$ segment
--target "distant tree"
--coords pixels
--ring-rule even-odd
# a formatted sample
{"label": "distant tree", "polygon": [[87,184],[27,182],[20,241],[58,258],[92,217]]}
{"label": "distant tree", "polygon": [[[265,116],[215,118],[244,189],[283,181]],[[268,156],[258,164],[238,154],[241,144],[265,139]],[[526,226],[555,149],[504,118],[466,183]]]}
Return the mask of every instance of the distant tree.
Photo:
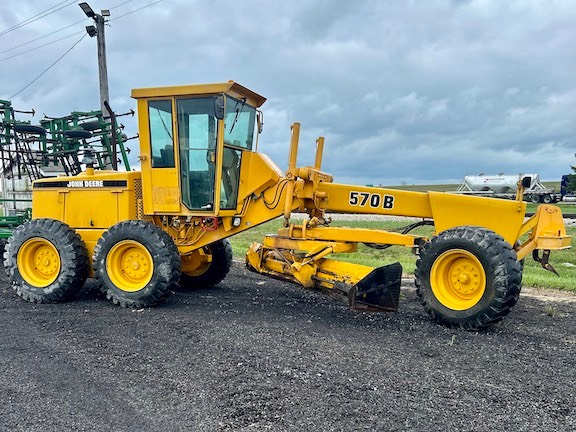
{"label": "distant tree", "polygon": [[574,172],[574,174],[570,174],[568,182],[567,187],[567,191],[576,191],[576,166],[571,165],[571,167]]}

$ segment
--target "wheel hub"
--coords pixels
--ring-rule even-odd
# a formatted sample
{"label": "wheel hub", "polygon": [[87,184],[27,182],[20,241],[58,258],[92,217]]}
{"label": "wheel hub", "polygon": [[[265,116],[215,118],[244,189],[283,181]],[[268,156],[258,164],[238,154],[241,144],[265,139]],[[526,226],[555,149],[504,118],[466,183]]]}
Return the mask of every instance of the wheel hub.
{"label": "wheel hub", "polygon": [[59,260],[57,254],[45,246],[40,246],[37,250],[35,254],[35,266],[37,270],[41,273],[45,275],[51,275],[58,271],[59,264]]}
{"label": "wheel hub", "polygon": [[58,251],[52,243],[43,238],[32,238],[23,243],[18,252],[17,261],[17,265],[22,278],[29,284],[37,288],[45,288],[56,280],[61,270],[61,263]]}
{"label": "wheel hub", "polygon": [[111,280],[117,288],[129,292],[134,292],[144,288],[150,282],[153,272],[153,259],[146,247],[140,243],[132,240],[128,240],[117,243],[108,254],[106,265],[108,274]]}
{"label": "wheel hub", "polygon": [[202,248],[192,252],[191,254],[182,256],[181,259],[182,272],[188,275],[193,276],[199,276],[206,272],[210,266],[212,262],[212,256],[210,253],[209,248]]}
{"label": "wheel hub", "polygon": [[457,281],[461,284],[468,284],[470,281],[470,275],[467,273],[463,273],[459,275]]}
{"label": "wheel hub", "polygon": [[440,303],[449,308],[455,310],[464,310],[473,307],[482,297],[484,293],[486,285],[486,275],[481,263],[475,255],[465,250],[458,249],[446,251],[439,256],[434,263],[431,274],[431,283],[433,292]]}
{"label": "wheel hub", "polygon": [[[482,271],[475,267],[474,264],[470,264],[468,259],[463,258],[456,261],[452,266],[454,269],[452,273],[452,286],[455,291],[464,295],[468,295],[473,293],[479,289],[481,280],[480,273]],[[462,263],[461,261],[467,261],[466,263]]]}
{"label": "wheel hub", "polygon": [[125,258],[123,267],[125,272],[130,276],[136,279],[140,279],[146,275],[148,266],[147,259],[144,255],[138,252],[133,252],[135,253],[131,253]]}

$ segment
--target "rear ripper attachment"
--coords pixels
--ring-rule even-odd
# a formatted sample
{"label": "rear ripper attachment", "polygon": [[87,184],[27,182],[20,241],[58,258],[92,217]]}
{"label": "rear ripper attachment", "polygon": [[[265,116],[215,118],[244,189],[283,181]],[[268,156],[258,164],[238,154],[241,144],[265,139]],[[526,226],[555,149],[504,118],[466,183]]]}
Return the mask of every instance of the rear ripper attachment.
{"label": "rear ripper attachment", "polygon": [[370,311],[398,311],[402,269],[399,263],[376,268],[324,258],[331,253],[347,253],[357,251],[357,243],[352,243],[333,241],[317,241],[283,237],[270,235],[265,238],[263,244],[253,243],[246,256],[247,268],[253,271],[297,283],[307,288],[316,288],[346,297],[351,307],[357,310]]}

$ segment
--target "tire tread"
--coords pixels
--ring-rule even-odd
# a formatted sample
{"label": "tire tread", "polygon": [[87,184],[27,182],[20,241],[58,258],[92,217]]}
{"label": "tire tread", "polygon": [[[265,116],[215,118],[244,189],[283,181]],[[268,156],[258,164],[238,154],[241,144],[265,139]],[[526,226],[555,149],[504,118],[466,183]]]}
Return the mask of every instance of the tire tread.
{"label": "tire tread", "polygon": [[[458,327],[468,330],[478,330],[487,328],[502,320],[511,310],[518,300],[521,289],[522,272],[520,263],[516,259],[516,254],[510,245],[499,235],[485,228],[469,226],[463,226],[446,230],[435,237],[422,248],[419,258],[416,263],[415,277],[416,291],[422,305],[435,322],[450,327]],[[494,295],[482,310],[469,316],[456,316],[450,313],[448,308],[439,308],[434,295],[430,287],[430,270],[435,259],[444,251],[450,249],[449,245],[463,242],[470,244],[475,244],[486,251],[490,269],[485,269],[487,276],[487,280],[490,279],[488,272],[492,271],[494,291]]]}
{"label": "tire tread", "polygon": [[[126,220],[115,225],[105,232],[96,244],[93,257],[93,264],[95,279],[107,299],[122,307],[129,308],[142,308],[156,305],[163,301],[170,295],[180,276],[180,259],[177,247],[171,237],[159,227],[151,223],[139,220]],[[124,291],[114,286],[107,276],[106,265],[106,258],[110,248],[120,241],[128,239],[147,243],[155,265],[154,273],[147,287],[134,293]],[[165,270],[160,271],[157,264]]]}
{"label": "tire tread", "polygon": [[[55,303],[70,299],[79,291],[84,284],[88,276],[89,264],[87,249],[80,236],[68,225],[58,220],[46,218],[38,218],[24,223],[16,228],[6,245],[4,255],[4,265],[16,294],[25,300],[34,303]],[[61,266],[61,270],[56,280],[49,287],[41,288],[30,286],[22,277],[17,266],[17,258],[20,247],[28,240],[35,237],[47,239],[58,249]]]}
{"label": "tire tread", "polygon": [[222,281],[228,274],[232,264],[233,256],[232,248],[228,239],[223,239],[213,243],[208,246],[212,257],[212,262],[206,271],[200,275],[194,276],[182,273],[180,284],[185,287],[191,285],[195,287],[210,287],[216,285]]}

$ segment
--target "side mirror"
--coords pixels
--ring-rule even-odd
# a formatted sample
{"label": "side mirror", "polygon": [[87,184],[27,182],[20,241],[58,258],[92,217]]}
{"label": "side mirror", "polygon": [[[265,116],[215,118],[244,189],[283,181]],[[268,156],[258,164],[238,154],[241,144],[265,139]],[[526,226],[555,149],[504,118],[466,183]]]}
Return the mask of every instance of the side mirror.
{"label": "side mirror", "polygon": [[224,95],[221,94],[219,95],[214,96],[214,113],[215,117],[219,120],[224,120],[225,108]]}
{"label": "side mirror", "polygon": [[263,129],[263,123],[264,125],[263,118],[263,112],[259,110],[257,110],[257,124],[258,128],[257,129],[259,134],[262,133]]}
{"label": "side mirror", "polygon": [[529,176],[527,176],[522,178],[522,183],[521,183],[523,188],[529,188],[531,185],[531,177]]}

